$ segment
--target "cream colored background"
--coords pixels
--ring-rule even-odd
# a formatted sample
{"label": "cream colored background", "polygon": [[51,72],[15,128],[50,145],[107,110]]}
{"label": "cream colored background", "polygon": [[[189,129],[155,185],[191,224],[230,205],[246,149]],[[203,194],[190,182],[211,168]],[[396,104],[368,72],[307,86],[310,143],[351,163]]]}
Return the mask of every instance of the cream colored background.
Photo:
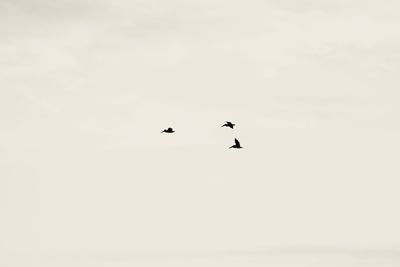
{"label": "cream colored background", "polygon": [[[0,0],[0,244],[1,264],[40,255],[39,262],[48,256],[94,257],[143,254],[188,255],[192,253],[217,253],[229,251],[260,251],[283,248],[318,250],[379,250],[396,255],[400,245],[400,223],[399,118],[400,2],[371,0],[263,0],[229,1],[225,0],[57,1]],[[239,151],[228,150],[236,136],[245,148]],[[238,126],[234,131],[220,127],[225,120],[232,120]],[[160,130],[171,125],[177,132],[173,135],[161,135]]]}

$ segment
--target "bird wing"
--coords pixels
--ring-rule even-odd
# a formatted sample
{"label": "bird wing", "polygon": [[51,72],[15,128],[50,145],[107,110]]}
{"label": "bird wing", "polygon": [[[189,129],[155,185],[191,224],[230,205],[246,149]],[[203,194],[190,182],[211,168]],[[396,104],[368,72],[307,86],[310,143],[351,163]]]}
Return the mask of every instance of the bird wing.
{"label": "bird wing", "polygon": [[236,146],[240,146],[240,142],[235,138],[235,144]]}

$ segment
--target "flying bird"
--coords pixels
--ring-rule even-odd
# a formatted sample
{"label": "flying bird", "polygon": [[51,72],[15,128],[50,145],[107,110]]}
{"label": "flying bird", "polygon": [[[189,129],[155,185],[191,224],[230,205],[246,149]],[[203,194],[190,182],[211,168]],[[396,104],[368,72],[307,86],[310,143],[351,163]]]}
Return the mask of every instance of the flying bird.
{"label": "flying bird", "polygon": [[166,128],[168,129],[164,129],[161,133],[174,133],[175,131],[171,128]]}
{"label": "flying bird", "polygon": [[235,145],[233,145],[230,147],[228,148],[232,148],[241,149],[242,148],[239,141],[235,138]]}
{"label": "flying bird", "polygon": [[220,127],[228,127],[232,129],[234,128],[235,124],[231,123],[233,122],[226,121],[226,123]]}

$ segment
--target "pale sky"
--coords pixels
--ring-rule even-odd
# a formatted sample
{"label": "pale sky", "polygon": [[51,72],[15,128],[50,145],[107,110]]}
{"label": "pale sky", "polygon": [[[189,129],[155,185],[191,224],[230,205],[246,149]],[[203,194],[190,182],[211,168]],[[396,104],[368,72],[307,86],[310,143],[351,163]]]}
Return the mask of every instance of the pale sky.
{"label": "pale sky", "polygon": [[[331,247],[381,249],[386,250],[400,249],[400,171],[398,162],[400,146],[400,86],[400,2],[371,0],[201,0],[95,0],[0,0],[0,254],[158,252],[249,250],[282,247]],[[241,140],[244,150],[228,150],[235,137]],[[238,125],[234,130],[220,127],[227,119]],[[172,136],[159,134],[167,126],[177,130]]]}

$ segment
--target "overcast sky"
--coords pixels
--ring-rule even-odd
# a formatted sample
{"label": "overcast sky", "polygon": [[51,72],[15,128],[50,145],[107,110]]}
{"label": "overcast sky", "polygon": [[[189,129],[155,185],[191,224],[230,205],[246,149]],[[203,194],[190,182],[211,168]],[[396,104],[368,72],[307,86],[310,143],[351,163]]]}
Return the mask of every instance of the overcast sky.
{"label": "overcast sky", "polygon": [[[231,0],[134,0],[34,0],[0,0],[0,253],[70,253],[246,250],[293,246],[400,249],[400,172],[399,168],[400,134],[399,78],[400,58],[400,2],[396,0]],[[228,150],[235,137],[241,140],[244,150]],[[238,125],[234,130],[220,127],[227,119]],[[173,126],[177,133],[161,136],[160,130]]]}

